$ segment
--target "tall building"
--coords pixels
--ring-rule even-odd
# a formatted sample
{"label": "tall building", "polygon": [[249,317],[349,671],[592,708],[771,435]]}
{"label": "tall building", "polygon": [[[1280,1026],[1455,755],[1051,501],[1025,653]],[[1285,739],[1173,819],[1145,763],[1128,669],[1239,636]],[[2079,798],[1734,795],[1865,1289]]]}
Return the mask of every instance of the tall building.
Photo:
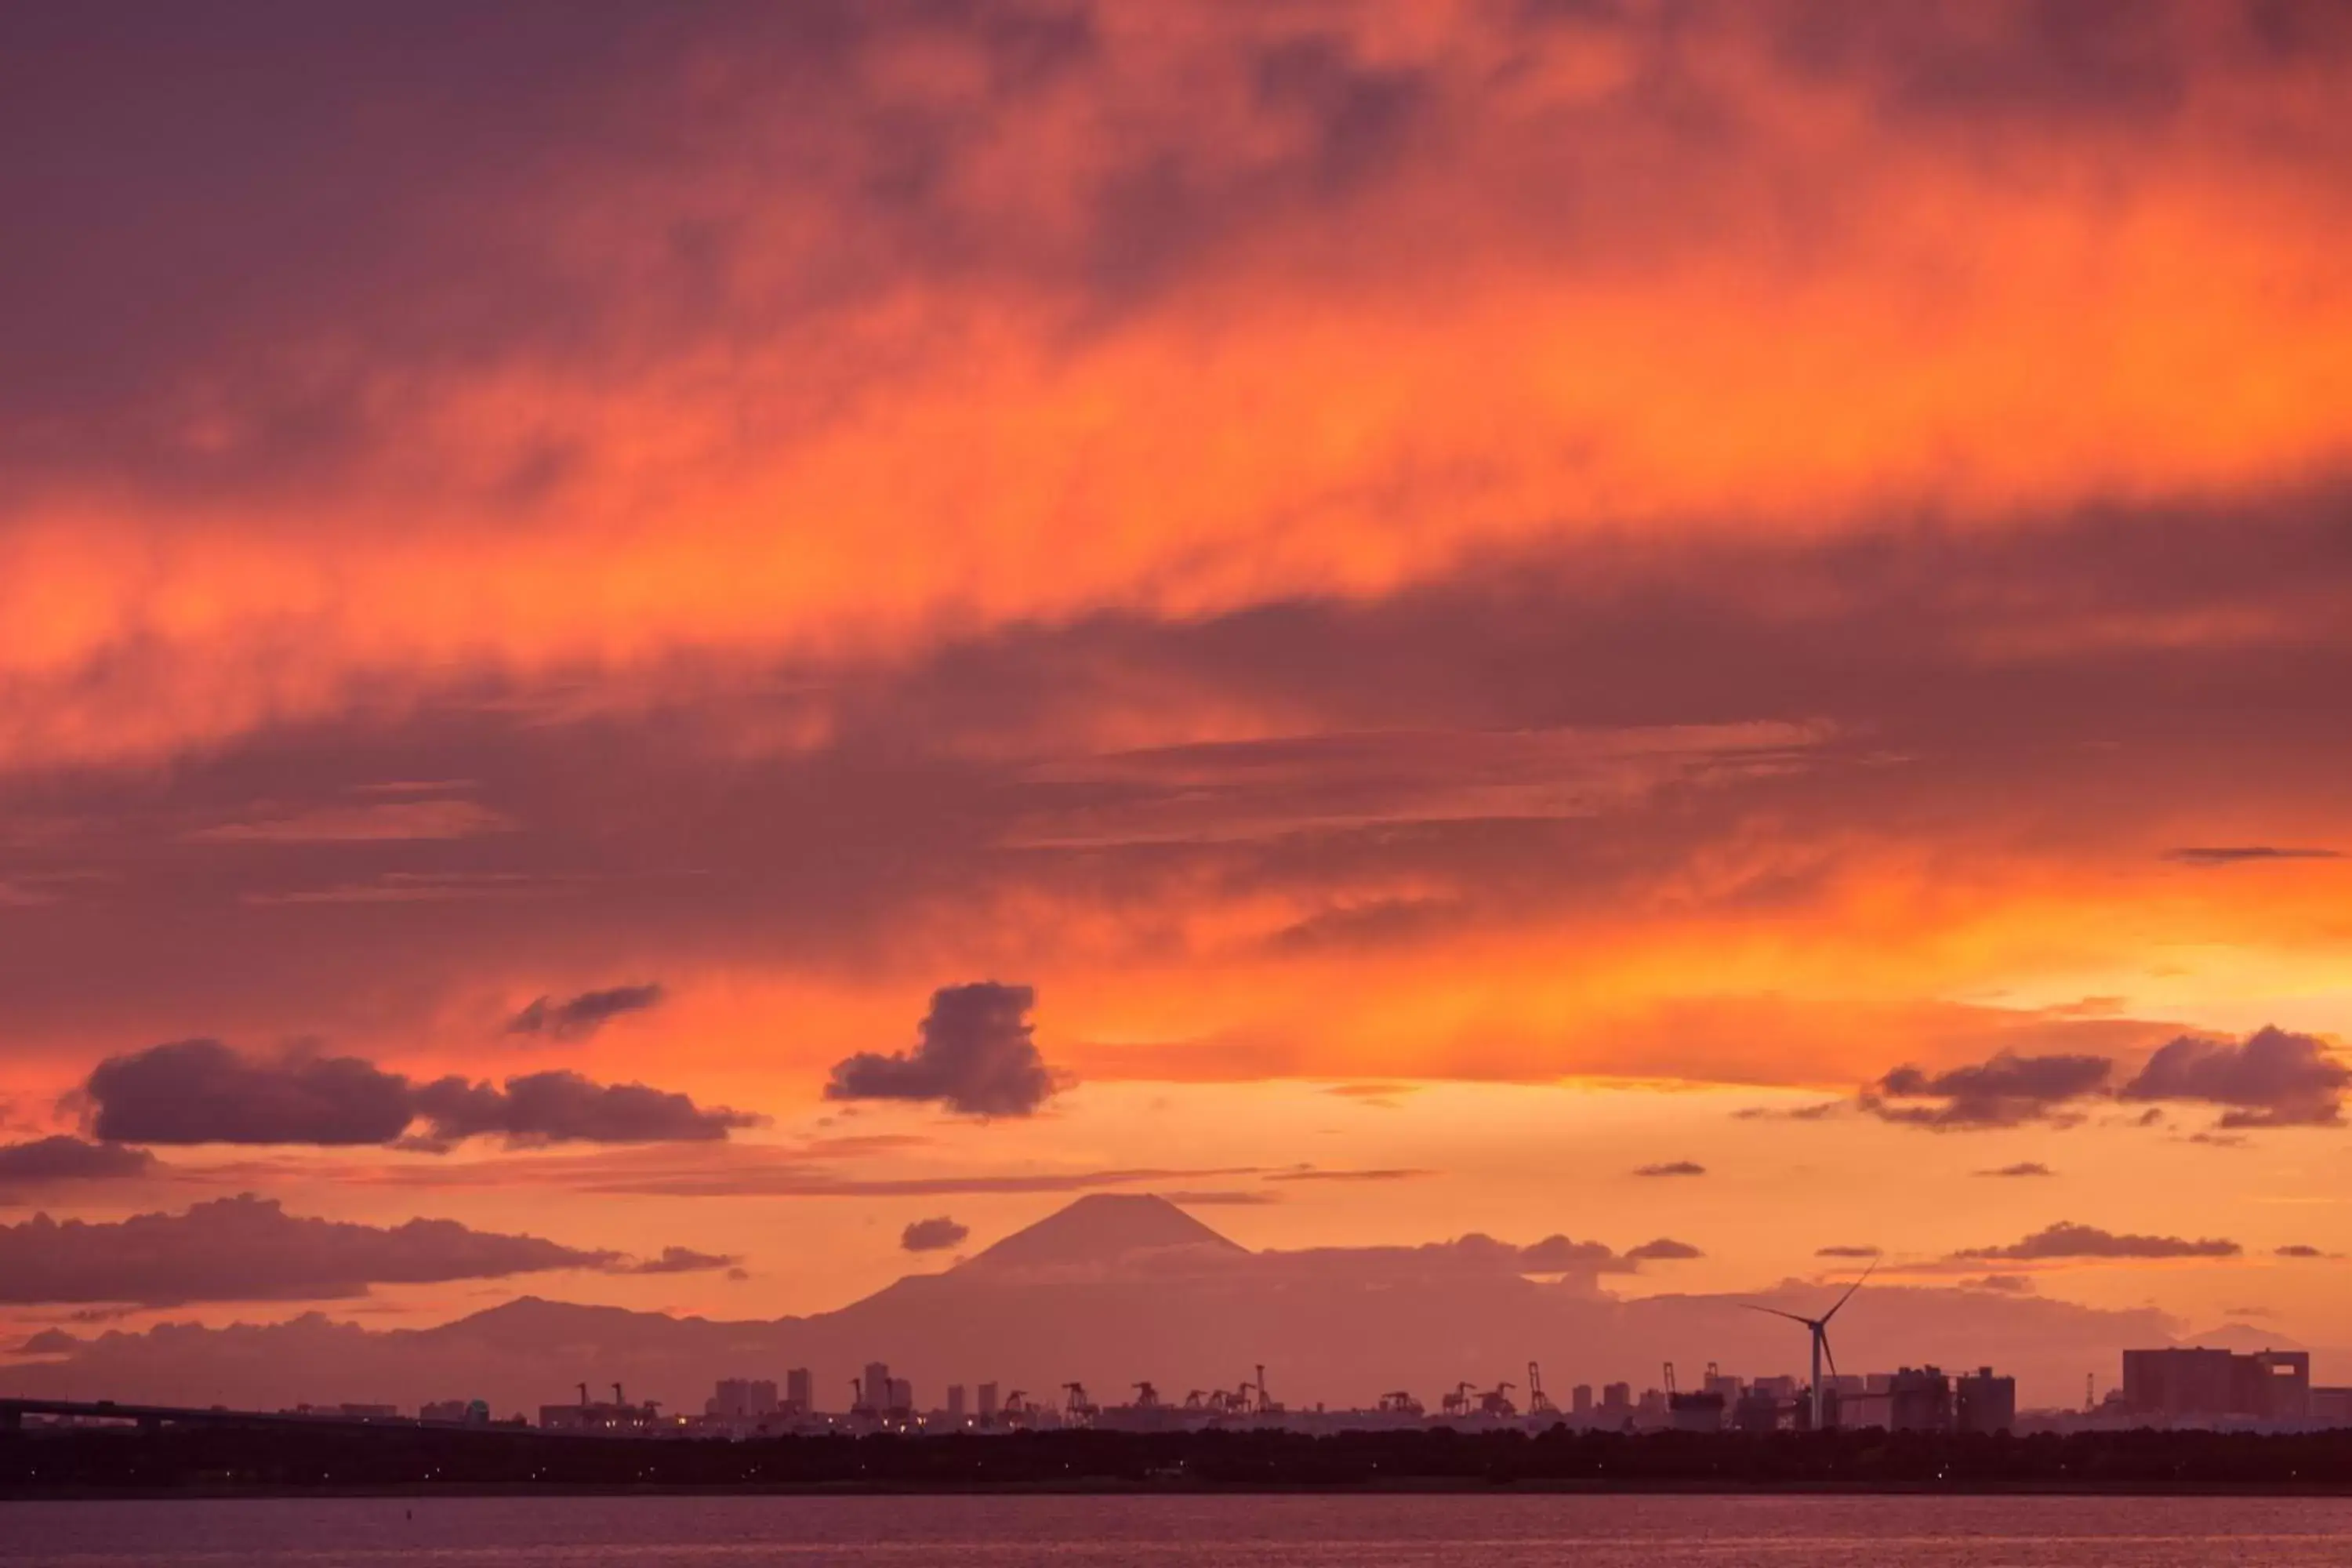
{"label": "tall building", "polygon": [[1947,1432],[1953,1427],[1953,1403],[1950,1381],[1938,1368],[1932,1365],[1920,1368],[1901,1368],[1888,1380],[1888,1426],[1893,1431]]}
{"label": "tall building", "polygon": [[2265,1351],[2244,1356],[2220,1349],[2126,1350],[2123,1354],[2123,1404],[2135,1415],[2186,1421],[2233,1418],[2300,1423],[2311,1415],[2311,1392],[2308,1352]]}
{"label": "tall building", "polygon": [[886,1397],[880,1407],[884,1413],[896,1416],[904,1416],[911,1414],[914,1401],[911,1382],[906,1379],[887,1378],[885,1383]]}
{"label": "tall building", "polygon": [[1962,1373],[1956,1381],[1955,1411],[1957,1429],[1963,1433],[1991,1434],[2012,1430],[2017,1414],[2014,1378],[1996,1375],[1988,1365],[1972,1373]]}
{"label": "tall building", "polygon": [[977,1410],[979,1418],[983,1424],[993,1423],[1000,1415],[1001,1405],[998,1384],[992,1381],[978,1384],[977,1396],[978,1402]]}
{"label": "tall building", "polygon": [[856,1414],[877,1414],[887,1411],[889,1406],[889,1373],[887,1363],[877,1362],[867,1363],[858,1387],[858,1394]]}
{"label": "tall building", "polygon": [[1605,1384],[1602,1389],[1601,1409],[1603,1414],[1619,1419],[1630,1414],[1633,1407],[1633,1396],[1630,1384],[1621,1382]]}
{"label": "tall building", "polygon": [[777,1384],[772,1380],[724,1379],[717,1384],[713,1397],[706,1403],[706,1414],[714,1417],[733,1420],[751,1420],[774,1415],[778,1408]]}
{"label": "tall building", "polygon": [[1593,1390],[1591,1385],[1580,1384],[1574,1386],[1571,1392],[1571,1413],[1580,1416],[1590,1415],[1593,1406]]}
{"label": "tall building", "polygon": [[966,1414],[966,1387],[961,1384],[948,1385],[946,1399],[946,1413],[950,1423],[959,1426],[963,1423]]}
{"label": "tall building", "polygon": [[785,1406],[787,1413],[796,1415],[805,1415],[814,1410],[813,1376],[809,1368],[794,1368],[787,1371],[785,1389]]}

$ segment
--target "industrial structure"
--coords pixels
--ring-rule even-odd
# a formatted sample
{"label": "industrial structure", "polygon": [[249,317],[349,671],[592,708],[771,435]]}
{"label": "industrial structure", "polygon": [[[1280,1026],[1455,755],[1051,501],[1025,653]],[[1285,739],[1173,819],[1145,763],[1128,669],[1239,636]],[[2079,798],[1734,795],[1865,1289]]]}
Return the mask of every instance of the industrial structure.
{"label": "industrial structure", "polygon": [[2313,1399],[2309,1352],[2268,1350],[2242,1355],[2221,1349],[2125,1350],[2120,1400],[2126,1415],[2137,1420],[2189,1425],[2220,1422],[2300,1423],[2311,1416]]}

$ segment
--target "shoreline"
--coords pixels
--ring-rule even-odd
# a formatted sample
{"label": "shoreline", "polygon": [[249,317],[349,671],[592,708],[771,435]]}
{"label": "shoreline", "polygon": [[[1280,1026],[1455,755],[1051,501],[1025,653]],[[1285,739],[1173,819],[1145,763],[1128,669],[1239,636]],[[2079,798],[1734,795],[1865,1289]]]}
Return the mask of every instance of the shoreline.
{"label": "shoreline", "polygon": [[1738,1484],[1717,1480],[1565,1479],[1490,1480],[1479,1478],[1426,1478],[1357,1483],[1056,1481],[979,1483],[808,1482],[697,1484],[551,1482],[507,1483],[407,1483],[347,1486],[0,1487],[0,1502],[478,1499],[598,1497],[958,1498],[1298,1496],[1376,1498],[1425,1496],[1554,1497],[1917,1497],[2291,1499],[2352,1500],[2352,1485],[2296,1481],[2226,1484],[2218,1482],[1973,1480],[1933,1483],[1865,1480]]}

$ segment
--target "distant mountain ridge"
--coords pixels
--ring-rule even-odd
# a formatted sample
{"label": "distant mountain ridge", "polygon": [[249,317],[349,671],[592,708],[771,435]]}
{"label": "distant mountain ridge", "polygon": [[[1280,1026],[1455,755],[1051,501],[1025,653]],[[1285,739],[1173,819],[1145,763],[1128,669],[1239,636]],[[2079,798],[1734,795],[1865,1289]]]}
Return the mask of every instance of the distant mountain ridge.
{"label": "distant mountain ridge", "polygon": [[992,1270],[1097,1268],[1116,1265],[1144,1255],[1195,1248],[1245,1257],[1249,1251],[1157,1194],[1096,1194],[1084,1196],[989,1247],[958,1266],[967,1269]]}
{"label": "distant mountain ridge", "polygon": [[[847,1380],[868,1361],[885,1361],[932,1405],[950,1382],[1045,1393],[1076,1380],[1112,1401],[1146,1378],[1174,1398],[1193,1388],[1232,1387],[1264,1362],[1276,1395],[1297,1405],[1368,1403],[1389,1388],[1418,1389],[1431,1401],[1457,1382],[1522,1382],[1528,1362],[1539,1362],[1557,1398],[1578,1382],[1652,1381],[1664,1360],[1757,1375],[1801,1370],[1804,1337],[1723,1297],[1671,1295],[1620,1300],[1587,1279],[1554,1282],[1517,1273],[1518,1249],[1495,1244],[1252,1253],[1158,1196],[1085,1196],[941,1273],[913,1275],[834,1311],[766,1321],[718,1321],[525,1297],[434,1328],[373,1331],[315,1311],[282,1323],[107,1332],[60,1353],[0,1366],[0,1392],[268,1407],[310,1403],[486,1397],[502,1414],[569,1401],[581,1382],[697,1410],[718,1379],[814,1369],[821,1407],[845,1408]],[[1933,1361],[1950,1367],[1990,1363],[2018,1373],[2026,1401],[2078,1401],[2084,1371],[2111,1379],[2122,1347],[2172,1342],[2173,1323],[2154,1310],[2106,1311],[2037,1297],[1872,1283],[1840,1319],[1839,1360],[1851,1371]],[[1822,1288],[1793,1280],[1751,1300],[1802,1310],[1821,1305]]]}

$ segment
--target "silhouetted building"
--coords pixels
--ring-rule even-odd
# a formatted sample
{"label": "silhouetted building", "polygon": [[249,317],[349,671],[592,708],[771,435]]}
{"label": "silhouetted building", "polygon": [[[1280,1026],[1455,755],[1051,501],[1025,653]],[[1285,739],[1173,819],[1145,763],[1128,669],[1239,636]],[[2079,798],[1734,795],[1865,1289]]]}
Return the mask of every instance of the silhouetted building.
{"label": "silhouetted building", "polygon": [[538,1425],[544,1430],[585,1434],[641,1435],[659,1422],[658,1410],[655,1405],[583,1403],[541,1406]]}
{"label": "silhouetted building", "polygon": [[1593,1407],[1593,1390],[1591,1385],[1580,1384],[1571,1389],[1571,1414],[1580,1416],[1589,1416]]}
{"label": "silhouetted building", "polygon": [[486,1400],[475,1399],[428,1402],[420,1407],[419,1418],[425,1422],[486,1426],[489,1424],[490,1411]]}
{"label": "silhouetted building", "polygon": [[912,1414],[913,1407],[913,1393],[910,1380],[891,1378],[886,1380],[887,1396],[882,1407],[884,1412],[891,1416],[903,1417]]}
{"label": "silhouetted building", "polygon": [[2123,1354],[2122,1404],[2132,1415],[2177,1421],[2220,1419],[2303,1422],[2312,1415],[2308,1352],[2265,1351],[2244,1356],[2220,1349],[2126,1350]]}
{"label": "silhouetted building", "polygon": [[2321,1386],[2309,1389],[2307,1420],[2331,1427],[2352,1427],[2352,1387]]}
{"label": "silhouetted building", "polygon": [[1733,1408],[1733,1426],[1742,1433],[1768,1433],[1778,1429],[1783,1401],[1757,1387],[1743,1394]]}
{"label": "silhouetted building", "polygon": [[1723,1426],[1726,1406],[1725,1395],[1717,1392],[1679,1392],[1667,1395],[1668,1421],[1674,1430],[1687,1432],[1718,1432]]}
{"label": "silhouetted building", "polygon": [[1901,1368],[1888,1380],[1888,1426],[1893,1431],[1944,1432],[1953,1429],[1953,1403],[1950,1381],[1939,1369],[1931,1365],[1920,1368]]}
{"label": "silhouetted building", "polygon": [[979,1385],[977,1392],[977,1411],[979,1419],[983,1423],[993,1423],[998,1417],[1002,1409],[998,1384],[992,1381]]}
{"label": "silhouetted building", "polygon": [[1620,1382],[1603,1385],[1601,1408],[1602,1414],[1613,1419],[1622,1420],[1633,1413],[1633,1396],[1630,1384]]}
{"label": "silhouetted building", "polygon": [[784,1400],[784,1413],[795,1415],[803,1415],[814,1411],[813,1375],[809,1368],[796,1368],[787,1370]]}
{"label": "silhouetted building", "polygon": [[945,1412],[950,1423],[960,1426],[963,1423],[966,1414],[966,1389],[964,1384],[950,1384],[947,1390]]}
{"label": "silhouetted building", "polygon": [[1996,1375],[1989,1365],[1956,1379],[1955,1413],[1957,1430],[1965,1433],[1990,1434],[2012,1430],[2017,1414],[2014,1378]]}
{"label": "silhouetted building", "polygon": [[877,1415],[887,1411],[889,1405],[890,1378],[887,1363],[876,1362],[866,1364],[863,1378],[858,1382],[853,1414]]}
{"label": "silhouetted building", "polygon": [[717,1384],[714,1396],[706,1403],[706,1415],[729,1420],[754,1420],[776,1414],[779,1405],[776,1384],[772,1380],[725,1379]]}

